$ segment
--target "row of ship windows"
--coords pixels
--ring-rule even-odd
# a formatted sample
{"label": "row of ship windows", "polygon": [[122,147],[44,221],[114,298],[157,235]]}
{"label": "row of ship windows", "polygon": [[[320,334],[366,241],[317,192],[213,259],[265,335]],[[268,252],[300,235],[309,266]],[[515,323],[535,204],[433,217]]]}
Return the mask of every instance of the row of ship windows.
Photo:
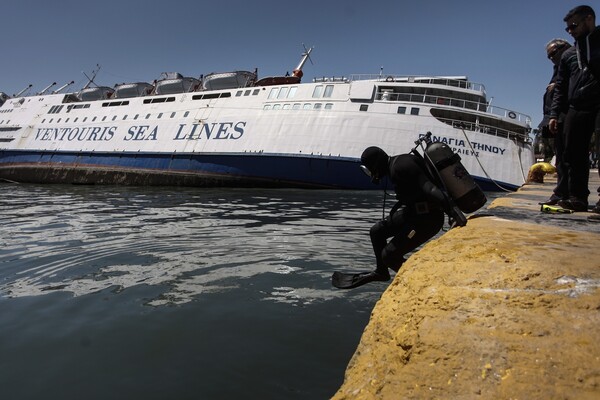
{"label": "row of ship windows", "polygon": [[[168,118],[175,118],[177,114],[176,112],[171,112]],[[160,113],[155,117],[158,119],[162,119],[165,113]],[[189,116],[190,112],[188,110],[182,114],[184,118]],[[132,119],[136,120],[140,119],[140,114],[135,114]],[[102,123],[107,120],[108,116],[103,116],[101,119]],[[128,115],[126,114],[122,116],[122,120],[128,120]],[[144,119],[151,119],[151,114],[146,114]],[[110,120],[114,121],[119,117],[115,114]],[[79,121],[79,117],[75,117],[72,122],[75,123]],[[95,122],[99,117],[95,117],[91,118],[91,122]],[[87,122],[88,117],[83,117],[82,122]],[[55,123],[60,123],[63,118],[58,118]],[[68,123],[71,118],[66,118],[63,123]],[[53,117],[46,122],[50,123],[54,122]],[[40,123],[45,123],[47,119],[43,119]]]}
{"label": "row of ship windows", "polygon": [[[323,105],[322,103],[304,103],[306,104],[296,103],[292,104],[289,103],[285,104],[276,104],[272,105],[268,104],[264,106],[263,110],[290,110],[288,109],[297,110],[302,109],[307,110],[312,109],[317,110],[324,109],[329,110],[333,108],[333,103],[327,103]],[[408,110],[407,107],[401,106],[397,110],[397,114],[406,114]],[[410,115],[419,115],[419,108],[415,107],[410,107]],[[363,103],[360,107],[360,111],[368,111],[368,105]],[[165,113],[159,113],[156,119],[161,119]],[[183,115],[184,118],[189,116],[190,111],[186,111]],[[170,113],[170,118],[175,118],[176,112]],[[144,119],[150,119],[151,114],[146,114]],[[103,116],[101,121],[106,121],[109,116]],[[133,118],[135,120],[139,119],[140,115],[136,114]],[[73,118],[73,123],[78,122],[79,117]],[[86,122],[89,117],[84,117],[81,122]],[[114,121],[119,117],[114,115],[111,120]],[[126,120],[128,116],[127,114],[122,117],[122,120]],[[95,122],[98,117],[93,117],[91,122]],[[60,123],[63,118],[58,118],[56,123]],[[66,118],[64,123],[68,123],[71,118]],[[52,117],[47,123],[52,123],[54,119]],[[42,119],[42,123],[46,123],[46,119]],[[4,124],[5,120],[1,120],[0,124]],[[7,125],[11,120],[6,120]]]}
{"label": "row of ship windows", "polygon": [[326,109],[332,109],[334,103],[326,103],[323,107],[323,103],[315,103],[314,105],[311,103],[306,103],[302,105],[301,103],[296,103],[292,104],[289,103],[285,104],[274,104],[272,105],[268,104],[263,107],[264,110],[290,110],[288,109],[297,110],[301,109],[308,110],[312,109],[319,110],[323,108]]}
{"label": "row of ship windows", "polygon": [[[297,86],[290,87],[282,87],[272,88],[269,94],[268,99],[290,99],[294,97],[297,91]],[[328,98],[332,97],[334,85],[316,85],[313,91],[312,98]]]}
{"label": "row of ship windows", "polygon": [[0,113],[8,113],[13,111],[13,109],[2,109],[4,110],[0,110]]}

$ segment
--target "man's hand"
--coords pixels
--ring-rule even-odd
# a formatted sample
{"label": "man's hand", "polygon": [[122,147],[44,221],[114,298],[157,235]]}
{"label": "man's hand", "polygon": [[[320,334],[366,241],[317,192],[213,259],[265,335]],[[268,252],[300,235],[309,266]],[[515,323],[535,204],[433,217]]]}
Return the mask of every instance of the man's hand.
{"label": "man's hand", "polygon": [[558,121],[556,118],[552,118],[549,122],[549,129],[552,134],[556,134],[558,131]]}

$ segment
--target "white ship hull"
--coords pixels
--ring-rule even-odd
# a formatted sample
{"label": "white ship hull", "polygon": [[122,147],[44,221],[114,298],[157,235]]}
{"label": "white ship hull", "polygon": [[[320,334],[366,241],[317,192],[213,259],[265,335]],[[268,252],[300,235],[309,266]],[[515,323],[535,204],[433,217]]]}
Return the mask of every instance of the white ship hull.
{"label": "white ship hull", "polygon": [[529,122],[525,116],[504,110],[506,115],[490,112],[490,106],[481,101],[474,108],[471,100],[455,103],[456,98],[470,99],[475,95],[484,96],[483,89],[462,80],[442,78],[464,87],[452,87],[454,97],[446,97],[448,85],[433,81],[423,84],[435,96],[407,94],[417,84],[409,79],[389,78],[361,80],[332,80],[320,82],[248,87],[129,98],[70,102],[74,96],[61,94],[9,98],[0,108],[0,180],[23,182],[99,184],[296,187],[360,189],[375,188],[359,169],[359,158],[364,148],[375,145],[392,155],[409,152],[419,136],[431,131],[435,140],[444,141],[460,154],[464,165],[483,187],[490,189],[492,181],[512,189],[522,185],[533,158],[532,146],[528,139]]}

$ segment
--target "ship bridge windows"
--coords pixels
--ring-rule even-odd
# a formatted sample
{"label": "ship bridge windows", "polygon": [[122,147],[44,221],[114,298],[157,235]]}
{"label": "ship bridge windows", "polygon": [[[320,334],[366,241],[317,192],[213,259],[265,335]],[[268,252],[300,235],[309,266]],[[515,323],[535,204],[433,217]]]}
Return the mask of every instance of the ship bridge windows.
{"label": "ship bridge windows", "polygon": [[318,85],[314,88],[312,97],[315,98],[322,98],[320,97],[328,98],[332,97],[332,96],[334,85]]}
{"label": "ship bridge windows", "polygon": [[442,105],[484,111],[488,105],[485,96],[476,94],[446,89],[428,87],[406,86],[399,87],[381,86],[377,88],[376,99],[384,101],[398,101],[424,103]]}
{"label": "ship bridge windows", "polygon": [[[271,99],[278,99],[293,98],[295,95],[297,91],[297,86],[288,87],[284,86],[285,87],[278,87],[272,88],[269,94],[268,98]],[[256,90],[254,91],[258,94]]]}

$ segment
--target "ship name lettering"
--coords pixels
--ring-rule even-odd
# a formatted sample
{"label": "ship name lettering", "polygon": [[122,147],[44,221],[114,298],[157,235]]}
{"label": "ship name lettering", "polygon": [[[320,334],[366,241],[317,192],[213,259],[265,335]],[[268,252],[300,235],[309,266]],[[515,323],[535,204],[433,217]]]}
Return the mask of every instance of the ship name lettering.
{"label": "ship name lettering", "polygon": [[246,123],[245,121],[239,121],[235,123],[231,122],[208,123],[192,124],[190,128],[187,124],[180,124],[177,132],[173,140],[199,140],[203,139],[222,140],[226,139],[235,140],[239,139],[243,136]]}
{"label": "ship name lettering", "polygon": [[157,140],[158,126],[155,126],[149,133],[150,125],[142,125],[140,126],[132,126],[129,128],[124,140],[128,141]]}
{"label": "ship name lettering", "polygon": [[[465,140],[461,139],[450,138],[442,136],[432,136],[432,142],[440,142],[446,144],[454,150],[455,152],[466,155],[477,155],[481,152],[488,152],[488,153],[504,155],[506,148],[475,142],[470,142],[470,145],[467,144]],[[423,134],[418,135],[420,138],[424,136]]]}
{"label": "ship name lettering", "polygon": [[48,141],[81,141],[79,142],[88,141],[108,141],[113,138],[117,127],[115,126],[106,126],[106,127],[58,128],[38,128],[35,138],[35,140]]}

